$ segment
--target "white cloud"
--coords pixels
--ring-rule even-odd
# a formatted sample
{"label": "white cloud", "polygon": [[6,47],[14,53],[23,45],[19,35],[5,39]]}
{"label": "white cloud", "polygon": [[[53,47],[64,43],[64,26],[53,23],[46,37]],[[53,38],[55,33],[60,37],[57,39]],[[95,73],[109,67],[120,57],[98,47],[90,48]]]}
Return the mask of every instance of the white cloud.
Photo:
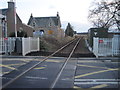
{"label": "white cloud", "polygon": [[[73,21],[69,22],[75,31],[80,32],[87,32],[88,30],[91,26],[90,24],[85,24],[78,22],[71,22]],[[65,31],[67,24],[68,26],[68,22],[66,21],[62,21],[62,27]]]}
{"label": "white cloud", "polygon": [[[24,23],[27,23],[31,13],[33,13],[33,16],[39,17],[50,16],[55,16],[57,12],[58,11],[60,15],[61,19],[61,21],[74,22],[80,23],[83,24],[88,24],[87,18],[88,14],[88,10],[90,5],[90,2],[94,0],[16,0],[16,2],[17,12],[20,17]],[[10,1],[8,0],[0,0],[2,1],[2,5],[0,2],[0,8],[5,7],[7,7],[7,1]]]}

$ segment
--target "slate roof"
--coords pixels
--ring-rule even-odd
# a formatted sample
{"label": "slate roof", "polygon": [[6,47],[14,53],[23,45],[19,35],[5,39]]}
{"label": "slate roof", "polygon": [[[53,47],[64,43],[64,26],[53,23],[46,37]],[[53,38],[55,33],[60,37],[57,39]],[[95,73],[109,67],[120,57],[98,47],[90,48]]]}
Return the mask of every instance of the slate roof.
{"label": "slate roof", "polygon": [[49,25],[49,22],[51,19],[55,26],[58,26],[58,20],[59,20],[57,16],[52,16],[54,17],[31,17],[28,22],[28,25],[30,25],[31,21],[34,20],[36,24],[40,27],[45,27]]}
{"label": "slate roof", "polygon": [[[0,9],[0,12],[1,14],[6,16],[8,11],[8,8],[4,8],[6,9]],[[16,12],[17,19],[19,19],[22,23],[22,21]]]}
{"label": "slate roof", "polygon": [[49,22],[47,22],[51,20],[50,19],[53,21],[56,26],[58,26],[58,21],[57,17],[36,17],[34,18],[37,25],[41,27],[45,27],[48,26]]}
{"label": "slate roof", "polygon": [[7,8],[5,9],[0,9],[2,15],[6,15],[8,10]]}

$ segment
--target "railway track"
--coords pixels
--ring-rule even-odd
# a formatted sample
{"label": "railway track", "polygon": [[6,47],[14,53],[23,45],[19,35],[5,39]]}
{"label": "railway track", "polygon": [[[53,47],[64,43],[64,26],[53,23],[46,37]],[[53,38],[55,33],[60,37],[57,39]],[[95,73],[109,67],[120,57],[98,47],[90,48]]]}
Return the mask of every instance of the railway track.
{"label": "railway track", "polygon": [[[90,51],[89,50],[86,44],[84,36],[81,41],[82,42],[78,44],[78,48],[77,46],[75,53],[71,56],[76,58],[83,57],[95,57],[95,55]],[[71,44],[69,45],[65,48],[59,52],[57,52],[57,53],[52,56],[54,57],[68,57],[69,55],[69,53],[71,49],[73,46],[71,46],[75,44]],[[48,56],[52,54],[54,52],[48,51],[40,51],[36,52],[32,52],[26,55],[29,56]],[[75,43],[75,42],[74,41],[74,43]]]}
{"label": "railway track", "polygon": [[[49,84],[47,88],[55,88],[56,84],[58,81],[62,73],[70,59],[75,51],[82,38],[78,38],[68,43],[59,49],[55,52],[44,59],[42,61],[36,62],[34,60],[32,61],[26,66],[21,67],[18,71],[14,71],[9,74],[2,76],[8,78],[8,79],[9,80],[4,82],[3,80],[2,89],[7,88],[11,88],[11,85],[13,88],[15,84],[16,86],[16,82],[19,82],[20,83],[22,79],[20,78],[27,77],[28,74],[30,73],[34,73],[34,70],[33,69],[38,66],[40,66],[45,63],[46,63],[46,61],[57,53],[60,52],[62,53],[69,49],[70,51],[69,55],[68,56],[63,62],[60,66],[61,67],[55,70],[59,70],[53,75],[54,72],[53,70],[53,73],[51,73],[54,77]],[[50,71],[52,72],[52,70]],[[37,73],[36,75],[38,75]],[[22,82],[24,82],[23,80]]]}

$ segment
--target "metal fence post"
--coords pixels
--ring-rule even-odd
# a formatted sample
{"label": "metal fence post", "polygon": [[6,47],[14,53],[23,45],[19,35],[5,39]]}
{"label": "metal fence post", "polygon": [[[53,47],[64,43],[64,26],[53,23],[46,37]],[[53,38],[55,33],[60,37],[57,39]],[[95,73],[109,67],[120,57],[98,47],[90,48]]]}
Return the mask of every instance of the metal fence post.
{"label": "metal fence post", "polygon": [[39,38],[39,36],[37,40],[38,44],[38,52],[40,49],[39,45],[40,46],[39,40],[40,42]]}
{"label": "metal fence post", "polygon": [[5,46],[5,55],[8,55],[8,38],[4,38]]}
{"label": "metal fence post", "polygon": [[25,55],[24,50],[24,37],[22,37],[22,55],[24,56]]}
{"label": "metal fence post", "polygon": [[98,59],[98,48],[99,50],[98,43],[98,39],[100,38],[95,38],[94,36],[93,41],[93,52],[96,56]]}
{"label": "metal fence post", "polygon": [[112,41],[112,56],[119,56],[120,54],[120,35],[114,35]]}
{"label": "metal fence post", "polygon": [[31,52],[31,40],[32,40],[29,36],[29,52]]}

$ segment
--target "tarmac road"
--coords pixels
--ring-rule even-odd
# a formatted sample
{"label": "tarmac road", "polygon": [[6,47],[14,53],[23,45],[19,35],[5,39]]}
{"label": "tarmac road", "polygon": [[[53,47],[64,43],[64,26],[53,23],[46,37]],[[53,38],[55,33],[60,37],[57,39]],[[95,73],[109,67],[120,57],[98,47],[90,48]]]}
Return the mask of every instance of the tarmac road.
{"label": "tarmac road", "polygon": [[77,68],[75,76],[74,84],[74,88],[116,88],[116,89],[120,88],[119,85],[120,87],[120,70],[119,72],[120,68],[120,63],[116,62],[115,63],[113,59],[112,62],[110,58],[110,60],[103,59],[103,60],[96,59],[98,60],[93,59],[93,60],[89,58],[85,59],[78,59]]}
{"label": "tarmac road", "polygon": [[[115,58],[105,58],[101,59],[91,58],[72,58],[70,62],[71,63],[68,63],[61,75],[55,87],[56,88],[95,88],[99,89],[108,88],[119,88],[120,83],[119,78],[120,74],[119,70],[120,66],[119,66],[120,64],[113,59]],[[14,83],[8,86],[8,88],[49,88],[53,82],[56,77],[57,74],[61,68],[63,63],[65,59],[64,57],[55,57],[51,58],[47,61],[44,63],[41,64],[43,65],[38,66],[31,71],[27,73],[27,74],[23,76]],[[4,82],[13,78],[5,77],[13,74],[10,72],[16,69],[19,70],[19,67],[22,67],[31,62],[29,61],[37,62],[43,59],[45,57],[25,57],[23,58],[3,58],[2,62],[3,62],[1,66],[3,69],[2,71],[4,74],[1,78],[3,81]],[[6,73],[7,71],[7,75]]]}

